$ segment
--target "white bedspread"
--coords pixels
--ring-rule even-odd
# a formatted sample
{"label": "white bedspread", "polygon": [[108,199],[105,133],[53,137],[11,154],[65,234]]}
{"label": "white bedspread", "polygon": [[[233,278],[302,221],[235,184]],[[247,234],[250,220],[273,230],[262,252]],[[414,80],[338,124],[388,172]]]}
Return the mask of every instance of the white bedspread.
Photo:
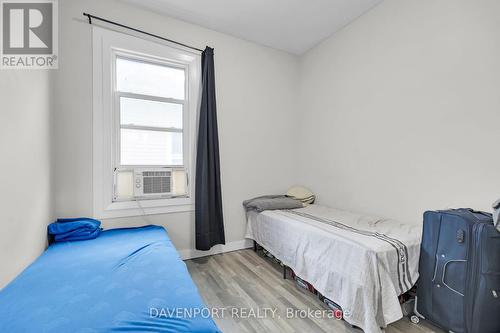
{"label": "white bedspread", "polygon": [[247,237],[258,242],[286,265],[293,269],[297,275],[311,283],[318,291],[338,304],[343,308],[345,321],[361,328],[367,333],[379,332],[389,324],[402,318],[402,311],[397,297],[411,288],[418,278],[418,264],[422,226],[418,224],[405,224],[391,220],[359,215],[318,205],[311,205],[304,208],[285,211],[278,210],[259,213],[253,212],[248,213]]}

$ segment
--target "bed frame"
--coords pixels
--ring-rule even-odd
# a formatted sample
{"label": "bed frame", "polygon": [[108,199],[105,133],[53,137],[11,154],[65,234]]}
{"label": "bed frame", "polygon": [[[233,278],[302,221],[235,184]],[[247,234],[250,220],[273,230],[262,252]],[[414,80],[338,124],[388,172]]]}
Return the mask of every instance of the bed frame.
{"label": "bed frame", "polygon": [[[256,253],[260,250],[265,250],[265,248],[259,244],[254,240],[253,241],[253,249]],[[281,265],[283,268],[283,279],[287,280],[287,272],[288,266],[287,266],[280,261]]]}
{"label": "bed frame", "polygon": [[[416,287],[413,287],[412,289],[403,294],[399,296],[400,303],[402,306],[404,316],[412,317],[412,322],[414,316],[412,316],[413,312],[412,310],[415,305],[407,303],[415,299],[416,293]],[[259,244],[253,239],[253,249],[256,253],[260,250],[264,250],[268,252],[264,247]],[[284,264],[276,258],[279,262],[283,269],[283,279],[287,280],[287,275],[289,267]],[[360,329],[359,327],[349,324],[353,328]],[[315,290],[314,294],[318,294],[318,292],[314,289]]]}

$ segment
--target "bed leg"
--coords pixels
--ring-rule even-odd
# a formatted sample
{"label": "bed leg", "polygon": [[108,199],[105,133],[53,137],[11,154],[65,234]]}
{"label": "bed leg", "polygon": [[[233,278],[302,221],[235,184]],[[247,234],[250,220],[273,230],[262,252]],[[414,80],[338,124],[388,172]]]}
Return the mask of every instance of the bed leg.
{"label": "bed leg", "polygon": [[285,279],[286,281],[287,277],[287,266],[285,265],[283,265],[283,279]]}
{"label": "bed leg", "polygon": [[254,252],[257,252],[257,243],[254,239],[253,241],[253,248]]}

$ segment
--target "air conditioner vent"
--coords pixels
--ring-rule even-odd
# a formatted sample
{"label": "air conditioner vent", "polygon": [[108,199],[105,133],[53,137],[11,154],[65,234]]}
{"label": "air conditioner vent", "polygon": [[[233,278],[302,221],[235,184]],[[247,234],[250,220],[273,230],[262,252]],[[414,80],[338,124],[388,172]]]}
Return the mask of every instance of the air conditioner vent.
{"label": "air conditioner vent", "polygon": [[171,175],[171,171],[143,171],[143,177],[170,177]]}
{"label": "air conditioner vent", "polygon": [[172,180],[172,169],[135,169],[135,180],[134,197],[152,197],[172,194],[173,181]]}
{"label": "air conditioner vent", "polygon": [[170,193],[172,184],[171,179],[171,171],[163,171],[159,172],[143,172],[143,194],[157,194]]}

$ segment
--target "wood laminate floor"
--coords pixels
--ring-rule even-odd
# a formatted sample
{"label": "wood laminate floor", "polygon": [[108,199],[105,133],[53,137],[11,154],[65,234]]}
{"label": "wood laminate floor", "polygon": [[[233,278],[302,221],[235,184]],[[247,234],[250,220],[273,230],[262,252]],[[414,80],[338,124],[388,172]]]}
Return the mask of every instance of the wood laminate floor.
{"label": "wood laminate floor", "polygon": [[[304,318],[287,318],[287,314],[294,312],[303,317],[308,309],[321,311],[326,309],[315,295],[297,288],[291,279],[284,280],[282,276],[282,268],[271,260],[263,256],[261,252],[258,254],[249,249],[189,260],[185,261],[207,307],[216,309],[227,308],[219,311],[219,316],[214,318],[220,329],[225,333],[250,332],[288,332],[313,333],[328,332],[341,333],[345,332],[362,333],[361,330],[353,328],[344,321],[331,318],[318,318],[314,315],[308,315]],[[406,317],[386,328],[386,333],[444,333],[424,321],[417,325],[410,322]],[[230,311],[234,311],[236,316],[232,316]],[[259,318],[267,315],[267,318]]]}

